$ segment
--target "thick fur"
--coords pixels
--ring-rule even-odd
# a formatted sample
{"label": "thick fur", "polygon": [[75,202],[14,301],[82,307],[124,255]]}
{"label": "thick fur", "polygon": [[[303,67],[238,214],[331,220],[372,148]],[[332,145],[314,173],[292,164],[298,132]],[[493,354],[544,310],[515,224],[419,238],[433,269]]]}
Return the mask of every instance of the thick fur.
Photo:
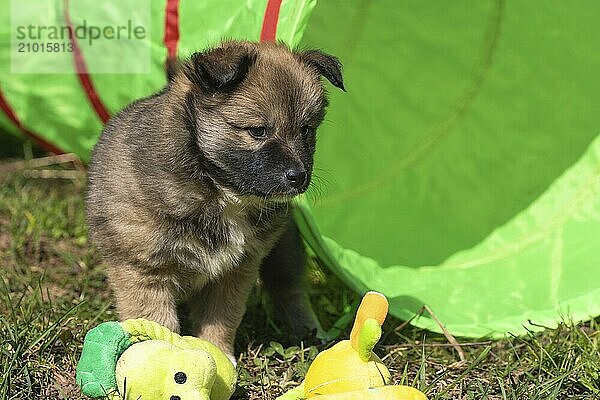
{"label": "thick fur", "polygon": [[[188,301],[195,333],[232,354],[235,332],[244,313],[246,300],[263,264],[263,280],[282,313],[293,313],[296,330],[317,328],[318,324],[309,306],[303,284],[305,255],[297,230],[291,219],[289,199],[306,190],[310,182],[316,139],[316,129],[323,119],[327,102],[320,76],[324,76],[335,85],[343,89],[340,65],[336,58],[317,51],[293,52],[283,45],[273,43],[225,42],[218,47],[195,55],[172,69],[168,86],[159,93],[131,104],[109,121],[92,155],[86,206],[90,235],[104,259],[121,319],[145,317],[176,331],[180,330],[175,301],[182,298]],[[290,181],[289,170],[305,172],[306,180]]]}

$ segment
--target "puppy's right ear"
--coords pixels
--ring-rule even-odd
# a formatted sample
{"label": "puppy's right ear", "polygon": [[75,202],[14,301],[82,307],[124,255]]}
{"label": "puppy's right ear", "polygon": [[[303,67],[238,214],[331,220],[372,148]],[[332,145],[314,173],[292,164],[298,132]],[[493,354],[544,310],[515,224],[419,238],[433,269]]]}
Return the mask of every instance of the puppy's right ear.
{"label": "puppy's right ear", "polygon": [[245,77],[248,71],[256,59],[256,55],[248,48],[239,44],[231,43],[217,48],[198,53],[193,54],[184,69],[184,73],[190,81],[197,85],[205,91],[210,93],[219,92],[228,92],[237,86]]}
{"label": "puppy's right ear", "polygon": [[328,54],[319,50],[306,50],[299,54],[301,60],[315,69],[335,86],[346,92],[343,81],[342,70],[342,65],[338,58]]}

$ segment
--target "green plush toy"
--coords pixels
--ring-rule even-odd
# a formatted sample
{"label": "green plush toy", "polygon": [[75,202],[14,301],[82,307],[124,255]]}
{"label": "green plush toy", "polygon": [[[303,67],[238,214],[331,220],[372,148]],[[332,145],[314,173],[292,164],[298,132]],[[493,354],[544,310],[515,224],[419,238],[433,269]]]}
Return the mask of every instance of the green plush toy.
{"label": "green plush toy", "polygon": [[76,379],[84,394],[90,397],[107,397],[112,400],[228,400],[234,392],[237,375],[235,367],[226,355],[212,343],[193,337],[181,336],[156,323],[143,319],[135,319],[122,322],[106,322],[89,331],[85,338],[82,354],[77,367]]}

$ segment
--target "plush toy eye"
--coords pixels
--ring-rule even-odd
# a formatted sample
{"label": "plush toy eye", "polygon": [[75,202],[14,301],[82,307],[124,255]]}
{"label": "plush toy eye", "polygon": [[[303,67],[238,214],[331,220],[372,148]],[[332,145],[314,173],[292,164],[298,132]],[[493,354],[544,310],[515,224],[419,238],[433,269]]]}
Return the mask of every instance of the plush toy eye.
{"label": "plush toy eye", "polygon": [[[183,384],[185,383],[187,379],[187,375],[183,372],[177,372],[174,376],[174,381],[178,384]],[[173,400],[172,398],[171,400]]]}
{"label": "plush toy eye", "polygon": [[267,134],[267,129],[264,127],[252,127],[247,129],[252,137],[262,139],[266,138]]}
{"label": "plush toy eye", "polygon": [[170,398],[170,400],[181,400],[181,397],[176,395],[172,395]]}

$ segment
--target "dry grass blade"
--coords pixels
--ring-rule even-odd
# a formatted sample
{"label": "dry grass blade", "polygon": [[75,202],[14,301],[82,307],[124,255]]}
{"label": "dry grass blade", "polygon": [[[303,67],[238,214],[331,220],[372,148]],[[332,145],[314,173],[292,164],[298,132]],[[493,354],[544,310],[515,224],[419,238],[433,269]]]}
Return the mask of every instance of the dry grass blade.
{"label": "dry grass blade", "polygon": [[[73,153],[49,156],[9,162],[0,163],[0,178],[5,178],[10,174],[17,172],[22,172],[25,177],[41,179],[56,179],[79,180],[85,177],[85,167],[81,160]],[[62,167],[60,168],[55,168],[40,170],[43,167]]]}

